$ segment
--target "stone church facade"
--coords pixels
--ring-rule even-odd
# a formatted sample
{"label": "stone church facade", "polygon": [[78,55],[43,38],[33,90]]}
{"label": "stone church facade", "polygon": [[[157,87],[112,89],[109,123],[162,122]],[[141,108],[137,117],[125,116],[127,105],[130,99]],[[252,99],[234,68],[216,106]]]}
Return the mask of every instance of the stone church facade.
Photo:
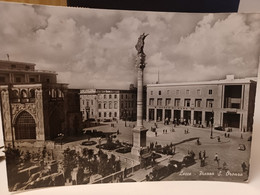
{"label": "stone church facade", "polygon": [[0,61],[0,87],[2,119],[2,123],[4,139],[6,145],[10,144],[14,146],[22,146],[41,147],[44,145],[53,145],[55,138],[57,138],[59,133],[63,133],[65,136],[78,134],[80,131],[81,116],[79,104],[79,90],[73,89],[68,89],[68,85],[66,84],[57,83],[57,76],[56,72],[35,70],[35,64],[10,61]]}

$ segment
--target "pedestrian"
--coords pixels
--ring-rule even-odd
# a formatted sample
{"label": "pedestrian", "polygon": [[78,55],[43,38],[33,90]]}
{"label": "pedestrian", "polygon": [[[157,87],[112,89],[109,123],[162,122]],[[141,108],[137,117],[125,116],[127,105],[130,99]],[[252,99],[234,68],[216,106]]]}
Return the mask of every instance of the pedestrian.
{"label": "pedestrian", "polygon": [[225,133],[224,135],[226,139],[227,135],[227,134]]}
{"label": "pedestrian", "polygon": [[246,163],[244,161],[241,165],[243,173],[244,172],[248,169],[247,168]]}
{"label": "pedestrian", "polygon": [[243,139],[243,134],[241,132],[241,139]]}
{"label": "pedestrian", "polygon": [[199,151],[199,158],[201,161],[202,158],[201,151]]}
{"label": "pedestrian", "polygon": [[227,135],[228,139],[230,136],[229,132]]}
{"label": "pedestrian", "polygon": [[203,154],[203,158],[206,158],[206,151],[204,149]]}
{"label": "pedestrian", "polygon": [[167,135],[167,128],[165,131]]}
{"label": "pedestrian", "polygon": [[155,131],[155,135],[157,138],[157,131]]}
{"label": "pedestrian", "polygon": [[220,136],[218,136],[218,142],[220,142]]}
{"label": "pedestrian", "polygon": [[219,166],[220,160],[218,156],[218,152],[217,154],[216,152],[214,160],[217,162],[218,170],[220,167]]}
{"label": "pedestrian", "polygon": [[200,162],[200,166],[203,167],[205,166],[205,158],[203,157]]}
{"label": "pedestrian", "polygon": [[117,131],[117,135],[119,135],[119,128]]}
{"label": "pedestrian", "polygon": [[225,161],[223,164],[223,170],[227,170],[227,163]]}
{"label": "pedestrian", "polygon": [[219,153],[216,153],[214,159],[216,161],[219,159],[218,154]]}

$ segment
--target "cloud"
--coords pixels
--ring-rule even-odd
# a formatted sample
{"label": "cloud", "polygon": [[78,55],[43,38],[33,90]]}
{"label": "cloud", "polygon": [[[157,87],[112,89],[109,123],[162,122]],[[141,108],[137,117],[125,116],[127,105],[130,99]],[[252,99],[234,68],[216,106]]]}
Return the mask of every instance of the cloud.
{"label": "cloud", "polygon": [[128,88],[129,84],[136,82],[136,72],[135,63],[136,53],[135,46],[138,36],[144,32],[149,34],[145,41],[145,49],[147,64],[144,77],[146,83],[157,82],[159,69],[161,82],[182,82],[188,80],[203,80],[218,79],[226,74],[232,73],[238,76],[255,76],[257,71],[259,51],[259,15],[255,14],[250,15],[240,14],[193,14],[146,12],[138,12],[103,10],[22,5],[18,4],[1,3],[0,10],[0,33],[1,45],[0,58],[4,59],[7,52],[12,60],[36,63],[36,69],[56,70],[58,74],[58,81],[70,83],[70,87],[84,88],[88,87],[105,88]]}

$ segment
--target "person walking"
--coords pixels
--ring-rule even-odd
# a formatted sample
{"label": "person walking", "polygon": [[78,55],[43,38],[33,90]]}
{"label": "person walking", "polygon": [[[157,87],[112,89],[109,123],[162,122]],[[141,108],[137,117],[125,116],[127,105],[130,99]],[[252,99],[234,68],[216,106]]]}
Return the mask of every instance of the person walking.
{"label": "person walking", "polygon": [[203,158],[206,158],[206,151],[204,149],[203,154]]}
{"label": "person walking", "polygon": [[215,160],[217,162],[218,170],[220,167],[219,166],[220,160],[217,152],[215,155],[214,161]]}
{"label": "person walking", "polygon": [[202,158],[201,151],[199,151],[199,160],[203,159]]}

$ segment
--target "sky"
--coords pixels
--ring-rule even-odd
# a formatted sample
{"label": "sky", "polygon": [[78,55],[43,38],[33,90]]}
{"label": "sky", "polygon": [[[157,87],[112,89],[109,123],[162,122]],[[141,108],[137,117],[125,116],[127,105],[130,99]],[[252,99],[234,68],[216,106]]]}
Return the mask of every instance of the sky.
{"label": "sky", "polygon": [[145,33],[150,34],[145,40],[146,67],[144,71],[144,83],[148,84],[157,82],[159,73],[159,83],[167,83],[223,79],[228,74],[234,74],[236,78],[251,77],[257,76],[257,70],[259,62],[260,32],[260,14],[195,14],[123,11],[107,10],[97,10],[74,8],[37,6],[7,3],[0,3],[0,60],[6,60],[9,53],[10,60],[35,63],[36,69],[45,70],[52,70],[58,72],[58,82],[68,83],[70,88],[104,88],[127,89],[131,83],[136,83],[136,75],[135,60],[137,53],[135,45],[140,34]]}

